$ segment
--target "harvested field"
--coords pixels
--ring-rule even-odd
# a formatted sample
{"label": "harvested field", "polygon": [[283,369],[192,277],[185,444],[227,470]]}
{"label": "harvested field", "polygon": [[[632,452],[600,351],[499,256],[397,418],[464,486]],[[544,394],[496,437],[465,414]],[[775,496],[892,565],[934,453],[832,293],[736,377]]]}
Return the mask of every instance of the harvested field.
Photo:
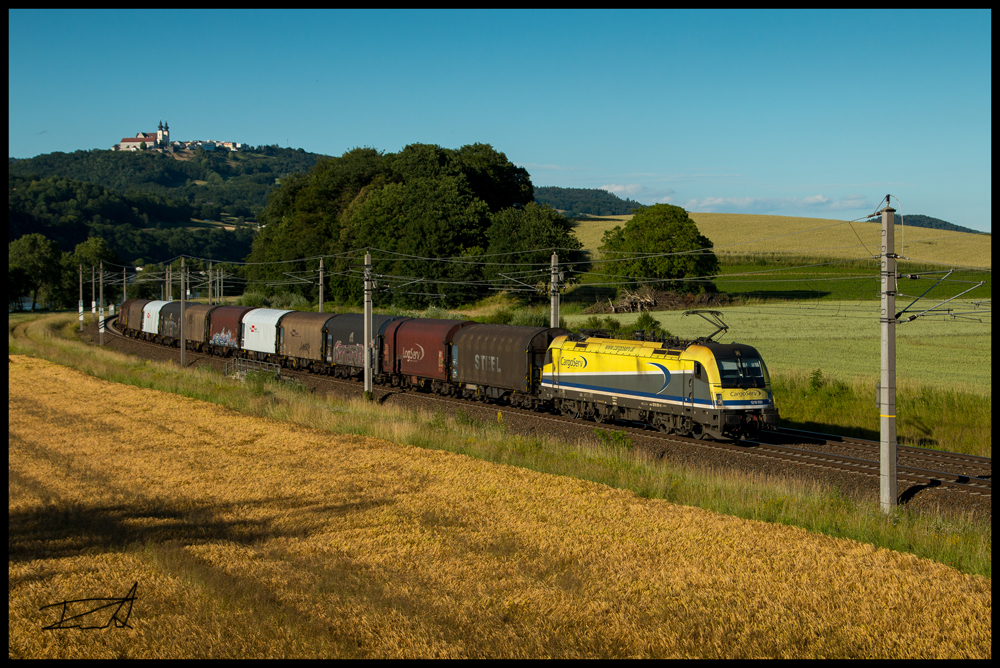
{"label": "harvested field", "polygon": [[[35,358],[11,355],[9,365],[9,656],[13,658],[140,657],[841,657],[989,657],[991,653],[991,587],[989,579],[964,575],[941,564],[850,541],[642,498],[603,486],[364,437],[345,437],[244,415],[194,399],[102,381]],[[38,607],[70,599],[123,595],[138,581],[130,629],[40,631],[59,616]]]}
{"label": "harvested field", "polygon": [[[690,212],[689,216],[696,224],[700,232],[712,240],[716,253],[770,253],[860,259],[876,254],[881,237],[881,222],[858,222],[850,225],[840,220],[764,215]],[[896,251],[917,262],[941,263],[967,267],[991,267],[991,236],[916,227],[895,225]],[[631,219],[631,215],[583,218],[576,220],[574,231],[587,250],[594,251],[600,246],[604,232]]]}

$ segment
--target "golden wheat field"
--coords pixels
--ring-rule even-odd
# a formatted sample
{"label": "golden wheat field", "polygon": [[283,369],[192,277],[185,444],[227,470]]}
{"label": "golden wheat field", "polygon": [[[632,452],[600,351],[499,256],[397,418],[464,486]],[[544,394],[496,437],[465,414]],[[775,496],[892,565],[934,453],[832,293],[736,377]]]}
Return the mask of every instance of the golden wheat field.
{"label": "golden wheat field", "polygon": [[[711,240],[717,253],[751,254],[756,253],[779,253],[796,255],[862,259],[877,254],[881,238],[881,222],[858,222],[849,224],[844,221],[815,218],[719,213],[696,213],[688,213],[701,232]],[[973,267],[991,267],[991,236],[895,225],[895,251],[914,261]],[[622,225],[633,216],[623,215],[579,220],[574,230],[586,249],[595,251],[600,245],[604,231],[616,225]]]}
{"label": "golden wheat field", "polygon": [[[17,658],[155,657],[991,657],[991,582],[933,562],[863,544],[647,499],[600,485],[362,437],[344,437],[241,414],[176,395],[110,383],[35,358],[9,355],[9,657]],[[128,628],[41,630],[59,615],[41,606],[73,599],[122,596],[138,582]]]}

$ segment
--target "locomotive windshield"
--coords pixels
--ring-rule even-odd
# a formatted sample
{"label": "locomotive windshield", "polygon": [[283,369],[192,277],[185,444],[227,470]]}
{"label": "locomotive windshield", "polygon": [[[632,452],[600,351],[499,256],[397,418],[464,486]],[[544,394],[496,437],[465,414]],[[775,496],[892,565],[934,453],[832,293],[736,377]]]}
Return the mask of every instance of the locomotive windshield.
{"label": "locomotive windshield", "polygon": [[765,387],[763,362],[758,358],[746,357],[748,358],[737,357],[733,358],[721,358],[717,359],[721,380],[722,388],[736,388]]}

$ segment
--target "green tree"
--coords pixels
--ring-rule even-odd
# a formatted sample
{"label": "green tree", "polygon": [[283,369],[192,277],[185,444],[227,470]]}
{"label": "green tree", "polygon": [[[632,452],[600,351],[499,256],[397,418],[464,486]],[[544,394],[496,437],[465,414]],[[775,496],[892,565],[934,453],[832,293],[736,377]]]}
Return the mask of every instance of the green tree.
{"label": "green tree", "polygon": [[31,291],[27,273],[21,268],[8,265],[8,286],[7,290],[8,294],[9,309],[13,311],[18,311],[22,310],[23,299],[29,295]]}
{"label": "green tree", "polygon": [[624,228],[616,226],[605,233],[600,249],[604,257],[602,272],[632,279],[666,279],[660,284],[667,289],[686,293],[693,292],[716,291],[712,279],[685,280],[690,278],[713,276],[719,273],[719,262],[712,251],[713,243],[700,233],[696,225],[682,208],[666,204],[658,204],[638,210]]}
{"label": "green tree", "polygon": [[[472,257],[482,252],[488,220],[488,207],[470,192],[464,175],[415,178],[407,183],[391,183],[366,193],[346,212],[341,241],[343,248],[373,247],[392,254],[376,266],[376,273],[400,278],[383,280],[383,287],[389,289],[411,280],[418,282],[392,293],[394,302],[409,306],[437,303],[449,307],[478,296],[477,288],[470,284],[480,276],[476,264],[442,261],[437,258]],[[351,293],[360,295],[360,284],[355,277],[353,286],[346,286]],[[350,268],[344,265],[344,274]]]}
{"label": "green tree", "polygon": [[534,187],[526,170],[511,163],[503,153],[497,151],[489,144],[478,143],[461,147],[455,154],[463,172],[476,195],[487,203],[491,212],[497,212],[508,207],[522,208],[534,200]]}
{"label": "green tree", "polygon": [[34,233],[23,236],[9,244],[9,279],[11,270],[23,272],[15,276],[21,283],[21,288],[32,295],[32,304],[31,311],[35,310],[40,290],[59,283],[61,271],[61,255],[56,243],[41,234]]}
{"label": "green tree", "polygon": [[[446,294],[445,303],[481,296],[483,289],[478,261],[456,262],[429,260],[425,258],[478,258],[487,244],[486,232],[491,224],[489,214],[508,208],[522,209],[531,201],[533,189],[527,172],[509,162],[505,156],[484,143],[453,150],[430,144],[410,144],[397,153],[384,154],[370,148],[356,148],[337,158],[321,159],[309,173],[288,177],[272,194],[257,220],[265,227],[255,236],[250,262],[259,263],[292,260],[324,254],[347,254],[330,267],[330,297],[353,301],[361,299],[360,280],[357,275],[358,258],[366,246],[401,254],[378,262],[377,273],[411,277],[415,282],[407,293]],[[287,281],[283,274],[316,269],[301,262],[279,265],[252,264],[246,275],[255,281]],[[395,293],[398,303],[420,306],[434,300],[425,295]],[[297,287],[315,298],[315,288]]]}
{"label": "green tree", "polygon": [[[79,295],[79,272],[82,264],[85,280],[85,296],[90,294],[90,286],[91,266],[99,270],[103,261],[105,273],[116,271],[114,265],[119,264],[118,256],[104,239],[96,235],[77,245],[73,253],[62,253],[60,277],[58,284],[54,284],[50,292],[50,297],[55,304],[63,307],[76,305]],[[106,303],[110,303],[120,292],[120,288],[114,287],[106,283],[104,290]]]}
{"label": "green tree", "polygon": [[[573,232],[568,220],[552,208],[531,201],[522,209],[508,208],[490,215],[491,224],[487,232],[487,264],[484,273],[489,280],[511,282],[503,276],[513,277],[522,282],[534,285],[538,282],[548,282],[550,277],[550,262],[553,249],[558,249],[560,266],[569,263],[583,265],[587,260],[581,244]],[[532,265],[529,269],[523,265]]]}

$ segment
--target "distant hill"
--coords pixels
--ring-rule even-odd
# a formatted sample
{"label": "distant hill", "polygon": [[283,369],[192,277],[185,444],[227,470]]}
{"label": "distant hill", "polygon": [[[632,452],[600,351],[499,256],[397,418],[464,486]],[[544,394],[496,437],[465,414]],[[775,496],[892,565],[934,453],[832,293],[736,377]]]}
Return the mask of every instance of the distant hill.
{"label": "distant hill", "polygon": [[534,191],[535,200],[539,203],[549,205],[557,209],[565,211],[565,217],[572,217],[585,214],[600,216],[631,214],[635,208],[645,206],[640,203],[629,199],[622,199],[612,193],[599,189],[568,188],[554,187],[536,187]]}
{"label": "distant hill", "polygon": [[56,242],[61,250],[68,253],[90,237],[102,237],[121,261],[129,264],[140,258],[165,258],[184,254],[224,261],[241,261],[249,254],[254,234],[248,225],[230,231],[219,227],[207,229],[190,229],[192,208],[182,201],[147,192],[134,191],[123,194],[114,189],[92,183],[58,177],[22,177],[8,174],[8,243],[27,234],[39,233]]}
{"label": "distant hill", "polygon": [[923,215],[907,215],[901,216],[904,225],[909,226],[936,229],[975,234],[987,234],[980,231],[957,225],[935,218]]}
{"label": "distant hill", "polygon": [[223,216],[254,220],[266,204],[268,195],[280,179],[295,173],[309,171],[323,155],[273,146],[262,146],[242,152],[196,150],[174,154],[145,151],[78,150],[72,153],[55,152],[26,159],[9,158],[8,175],[19,176],[58,177],[99,184],[122,193],[139,192],[158,195],[184,201],[193,208],[195,217],[220,221]]}

